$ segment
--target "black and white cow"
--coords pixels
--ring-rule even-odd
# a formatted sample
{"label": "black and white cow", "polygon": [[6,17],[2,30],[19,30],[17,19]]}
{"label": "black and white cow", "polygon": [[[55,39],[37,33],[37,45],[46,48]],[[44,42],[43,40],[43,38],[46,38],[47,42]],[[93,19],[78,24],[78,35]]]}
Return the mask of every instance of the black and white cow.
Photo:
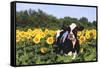
{"label": "black and white cow", "polygon": [[73,55],[73,59],[72,57],[73,60],[79,52],[80,48],[80,46],[79,42],[77,38],[77,31],[80,31],[84,29],[84,27],[80,26],[78,26],[74,23],[73,22],[70,26],[64,27],[60,30],[57,31],[56,35],[56,39],[54,47],[56,53],[61,54]]}

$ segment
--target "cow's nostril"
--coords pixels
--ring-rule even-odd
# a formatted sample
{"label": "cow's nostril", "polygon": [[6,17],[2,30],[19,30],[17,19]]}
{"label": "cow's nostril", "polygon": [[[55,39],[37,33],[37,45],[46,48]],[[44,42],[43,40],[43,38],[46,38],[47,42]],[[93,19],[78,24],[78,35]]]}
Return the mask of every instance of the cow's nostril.
{"label": "cow's nostril", "polygon": [[72,38],[73,38],[73,34],[70,34],[69,37]]}
{"label": "cow's nostril", "polygon": [[70,38],[72,38],[72,35],[70,35]]}

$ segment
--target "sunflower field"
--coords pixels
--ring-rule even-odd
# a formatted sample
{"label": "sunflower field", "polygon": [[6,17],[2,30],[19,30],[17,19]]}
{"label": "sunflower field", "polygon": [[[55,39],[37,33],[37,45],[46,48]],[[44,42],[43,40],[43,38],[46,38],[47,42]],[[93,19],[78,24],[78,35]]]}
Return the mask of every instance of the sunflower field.
{"label": "sunflower field", "polygon": [[71,59],[72,57],[72,55],[70,56],[61,55],[57,54],[53,51],[53,44],[55,40],[55,35],[57,30],[52,30],[48,28],[43,29],[41,28],[36,28],[32,29],[30,28],[26,30],[24,30],[16,29],[16,64],[19,65],[26,65],[41,64],[48,64],[61,63],[76,62],[92,61],[96,61],[96,38],[97,34],[96,33],[96,29],[92,28],[93,29],[85,29],[82,31],[80,31],[77,33],[78,37],[77,37],[80,43],[80,54],[78,55],[77,56],[75,59]]}
{"label": "sunflower field", "polygon": [[[68,16],[64,16],[63,18],[58,18],[52,14],[49,14],[41,9],[42,8],[38,8],[37,10],[29,8],[31,9],[28,10],[16,11],[16,64],[19,65],[29,65],[44,64],[48,64],[63,63],[80,62],[92,61],[96,61],[97,59],[97,26],[97,21],[95,20],[91,21],[90,22],[88,18],[84,17],[76,18]],[[75,59],[72,59],[73,55],[64,55],[56,54],[53,47],[55,40],[55,36],[56,32],[64,26],[68,26],[72,23],[74,23],[78,26],[83,26],[84,28],[84,30],[77,33],[77,37],[79,41],[80,45],[80,52],[76,57]],[[62,15],[62,12],[61,13]]]}

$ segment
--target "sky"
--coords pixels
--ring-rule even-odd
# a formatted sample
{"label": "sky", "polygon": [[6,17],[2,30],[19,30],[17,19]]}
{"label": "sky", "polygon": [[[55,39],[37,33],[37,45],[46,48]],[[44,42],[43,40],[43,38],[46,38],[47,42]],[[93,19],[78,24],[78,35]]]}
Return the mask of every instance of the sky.
{"label": "sky", "polygon": [[89,19],[87,20],[91,22],[95,20],[96,20],[96,8],[94,7],[84,7],[80,6],[82,7],[78,6],[70,6],[56,5],[50,5],[44,4],[46,5],[42,4],[38,4],[24,3],[17,3],[16,6],[16,11],[30,10],[28,9],[32,8],[30,9],[34,10],[38,11],[36,10],[40,9],[48,14],[55,16],[58,18],[62,18],[66,16],[74,17],[80,19],[81,17],[85,17]]}

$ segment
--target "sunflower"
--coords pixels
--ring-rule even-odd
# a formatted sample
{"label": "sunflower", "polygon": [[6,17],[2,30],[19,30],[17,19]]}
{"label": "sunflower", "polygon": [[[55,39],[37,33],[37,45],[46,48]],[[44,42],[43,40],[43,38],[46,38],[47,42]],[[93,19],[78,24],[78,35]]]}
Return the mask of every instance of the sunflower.
{"label": "sunflower", "polygon": [[91,37],[89,36],[91,35],[87,34],[85,35],[86,39],[89,39]]}
{"label": "sunflower", "polygon": [[36,34],[40,34],[42,31],[41,29],[37,28],[36,29],[35,28],[33,32]]}
{"label": "sunflower", "polygon": [[21,32],[18,30],[16,30],[16,34],[19,34]]}
{"label": "sunflower", "polygon": [[45,54],[47,52],[47,48],[43,47],[40,49],[40,50],[42,54]]}
{"label": "sunflower", "polygon": [[92,38],[95,39],[96,39],[96,35]]}
{"label": "sunflower", "polygon": [[35,36],[35,32],[33,30],[31,33],[32,38],[33,37]]}
{"label": "sunflower", "polygon": [[23,31],[21,31],[21,37],[25,37],[25,32]]}
{"label": "sunflower", "polygon": [[32,30],[30,29],[28,29],[28,32],[32,32]]}
{"label": "sunflower", "polygon": [[57,33],[55,31],[51,30],[49,30],[49,34],[52,36],[53,36]]}
{"label": "sunflower", "polygon": [[17,35],[16,38],[16,43],[18,43],[21,39],[19,35]]}
{"label": "sunflower", "polygon": [[44,38],[45,37],[45,33],[41,32],[41,38]]}
{"label": "sunflower", "polygon": [[94,34],[93,35],[93,39],[96,39],[96,31],[97,30],[93,29],[92,30]]}
{"label": "sunflower", "polygon": [[88,30],[86,30],[86,34],[85,35],[86,39],[89,39],[90,37],[90,33],[89,35],[90,31]]}
{"label": "sunflower", "polygon": [[41,34],[37,34],[38,35],[34,36],[38,38],[41,39]]}
{"label": "sunflower", "polygon": [[78,31],[77,36],[81,36],[82,34],[82,32],[80,31]]}
{"label": "sunflower", "polygon": [[36,45],[37,44],[40,42],[40,38],[36,37],[34,39],[33,37],[33,41]]}
{"label": "sunflower", "polygon": [[90,29],[90,33],[89,33],[92,38],[94,36],[94,32],[91,30]]}
{"label": "sunflower", "polygon": [[48,44],[53,44],[54,40],[53,37],[48,37],[46,41]]}
{"label": "sunflower", "polygon": [[86,40],[85,36],[80,36],[79,40],[80,44],[84,43]]}
{"label": "sunflower", "polygon": [[49,33],[49,30],[47,29],[45,29],[44,33],[47,34]]}
{"label": "sunflower", "polygon": [[91,31],[90,29],[90,34],[91,38],[96,39],[96,31],[97,30],[93,29]]}
{"label": "sunflower", "polygon": [[18,43],[20,41],[20,37],[19,39],[16,39],[16,43]]}
{"label": "sunflower", "polygon": [[92,29],[92,31],[95,35],[96,33],[96,29]]}

